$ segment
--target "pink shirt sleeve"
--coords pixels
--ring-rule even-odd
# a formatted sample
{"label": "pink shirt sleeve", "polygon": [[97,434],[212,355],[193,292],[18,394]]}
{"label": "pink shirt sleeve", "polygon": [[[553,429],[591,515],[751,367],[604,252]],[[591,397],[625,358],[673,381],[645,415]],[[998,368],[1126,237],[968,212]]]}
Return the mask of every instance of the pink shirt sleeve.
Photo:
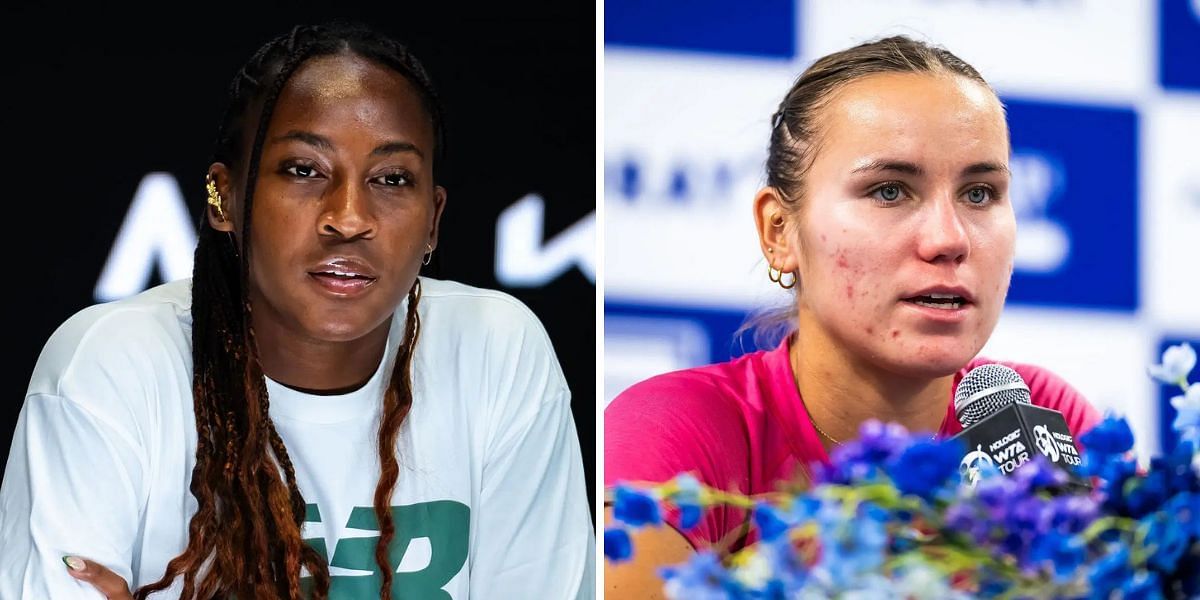
{"label": "pink shirt sleeve", "polygon": [[[683,472],[690,472],[706,485],[728,490],[745,491],[748,487],[749,448],[745,417],[736,399],[730,397],[712,377],[692,370],[657,376],[633,386],[614,399],[606,409],[604,445],[606,488],[621,482],[664,482]],[[741,525],[740,511],[718,509],[706,511],[699,524],[690,530],[681,532],[695,548],[703,548],[719,540],[723,533]],[[666,518],[678,531],[677,515],[672,512]]]}

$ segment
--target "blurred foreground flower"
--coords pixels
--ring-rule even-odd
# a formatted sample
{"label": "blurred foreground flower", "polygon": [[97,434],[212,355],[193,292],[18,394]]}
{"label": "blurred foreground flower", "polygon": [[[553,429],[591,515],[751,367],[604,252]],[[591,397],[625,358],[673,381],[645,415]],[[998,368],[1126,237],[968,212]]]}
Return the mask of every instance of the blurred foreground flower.
{"label": "blurred foreground flower", "polygon": [[983,464],[973,485],[964,483],[958,471],[966,449],[955,442],[912,436],[899,425],[868,421],[861,426],[858,438],[834,449],[830,463],[813,465],[813,478],[764,496],[748,497],[705,486],[690,473],[654,486],[617,485],[614,495],[614,526],[605,531],[605,555],[612,561],[628,560],[632,551],[628,529],[662,524],[661,504],[678,509],[680,529],[694,528],[708,508],[724,504],[747,510],[758,541],[732,553],[698,552],[685,564],[661,569],[668,598],[970,598],[974,597],[1159,598],[1200,598],[1200,398],[1200,385],[1185,381],[1195,364],[1195,352],[1185,344],[1170,347],[1150,373],[1184,391],[1171,402],[1179,414],[1173,424],[1180,437],[1179,445],[1141,469],[1131,453],[1135,438],[1126,420],[1111,414],[1078,440],[1084,448],[1080,471],[1096,484],[1090,491],[1067,488],[1065,475],[1038,453],[1007,476]]}

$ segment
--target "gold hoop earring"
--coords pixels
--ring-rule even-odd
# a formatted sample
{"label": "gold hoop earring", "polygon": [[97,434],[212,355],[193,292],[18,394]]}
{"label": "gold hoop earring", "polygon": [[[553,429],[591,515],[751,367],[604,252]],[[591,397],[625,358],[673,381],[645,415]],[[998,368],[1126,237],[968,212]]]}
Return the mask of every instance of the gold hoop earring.
{"label": "gold hoop earring", "polygon": [[[777,284],[782,288],[786,290],[792,289],[796,284],[798,280],[798,277],[795,272],[788,272],[786,273],[774,267],[774,261],[772,258],[772,262],[768,266],[768,277],[770,281]],[[784,275],[791,275],[792,279],[786,284],[782,282]]]}
{"label": "gold hoop earring", "polygon": [[422,265],[426,266],[430,264],[432,256],[433,251],[433,247],[427,243],[427,250],[422,261]]}
{"label": "gold hoop earring", "polygon": [[225,215],[223,211],[221,198],[211,175],[206,175],[207,204],[211,206],[215,207],[218,216],[221,221],[226,221]]}

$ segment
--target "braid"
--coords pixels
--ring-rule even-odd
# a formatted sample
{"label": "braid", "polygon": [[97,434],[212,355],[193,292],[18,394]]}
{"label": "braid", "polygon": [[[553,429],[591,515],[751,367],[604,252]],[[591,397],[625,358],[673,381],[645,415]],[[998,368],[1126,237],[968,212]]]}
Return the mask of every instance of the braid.
{"label": "braid", "polygon": [[390,507],[390,500],[398,479],[399,470],[396,455],[396,443],[400,426],[409,412],[412,402],[411,372],[413,355],[420,328],[420,320],[417,308],[421,293],[419,278],[409,292],[404,339],[394,363],[388,387],[384,395],[384,402],[378,437],[378,449],[381,472],[374,495],[373,504],[380,530],[380,535],[376,546],[375,557],[383,577],[380,597],[384,600],[390,599],[393,571],[388,555],[388,548],[394,537],[395,526]]}
{"label": "braid", "polygon": [[[295,468],[270,415],[270,403],[258,351],[249,298],[253,201],[265,138],[278,99],[292,74],[311,57],[350,51],[394,69],[414,84],[434,126],[434,166],[439,165],[443,145],[442,112],[425,68],[400,44],[357,25],[336,24],[325,27],[298,27],[262,46],[231,80],[228,105],[218,133],[213,162],[246,166],[242,206],[240,251],[232,237],[215,230],[202,218],[192,280],[192,323],[193,393],[197,437],[196,458],[189,488],[199,507],[188,524],[188,544],[182,553],[169,562],[161,579],[137,589],[135,598],[142,600],[182,579],[182,599],[230,598],[295,599],[302,598],[301,570],[311,575],[311,598],[327,599],[331,581],[326,561],[301,539],[306,505],[297,485]],[[412,404],[412,361],[420,325],[417,309],[420,297],[419,279],[409,292],[404,336],[384,395],[378,447],[381,470],[373,501],[381,532],[375,557],[383,575],[381,598],[390,598],[393,574],[387,551],[396,533],[389,502],[398,480],[397,437]],[[243,147],[250,126],[255,126],[249,149]]]}

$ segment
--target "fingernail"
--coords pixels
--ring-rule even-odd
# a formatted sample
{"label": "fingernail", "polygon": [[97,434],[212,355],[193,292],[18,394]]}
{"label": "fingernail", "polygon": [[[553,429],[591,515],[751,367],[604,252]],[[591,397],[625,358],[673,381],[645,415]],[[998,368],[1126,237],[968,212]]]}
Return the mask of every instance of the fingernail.
{"label": "fingernail", "polygon": [[65,555],[61,559],[68,568],[74,571],[83,571],[86,567],[86,566],[83,560],[74,556]]}

